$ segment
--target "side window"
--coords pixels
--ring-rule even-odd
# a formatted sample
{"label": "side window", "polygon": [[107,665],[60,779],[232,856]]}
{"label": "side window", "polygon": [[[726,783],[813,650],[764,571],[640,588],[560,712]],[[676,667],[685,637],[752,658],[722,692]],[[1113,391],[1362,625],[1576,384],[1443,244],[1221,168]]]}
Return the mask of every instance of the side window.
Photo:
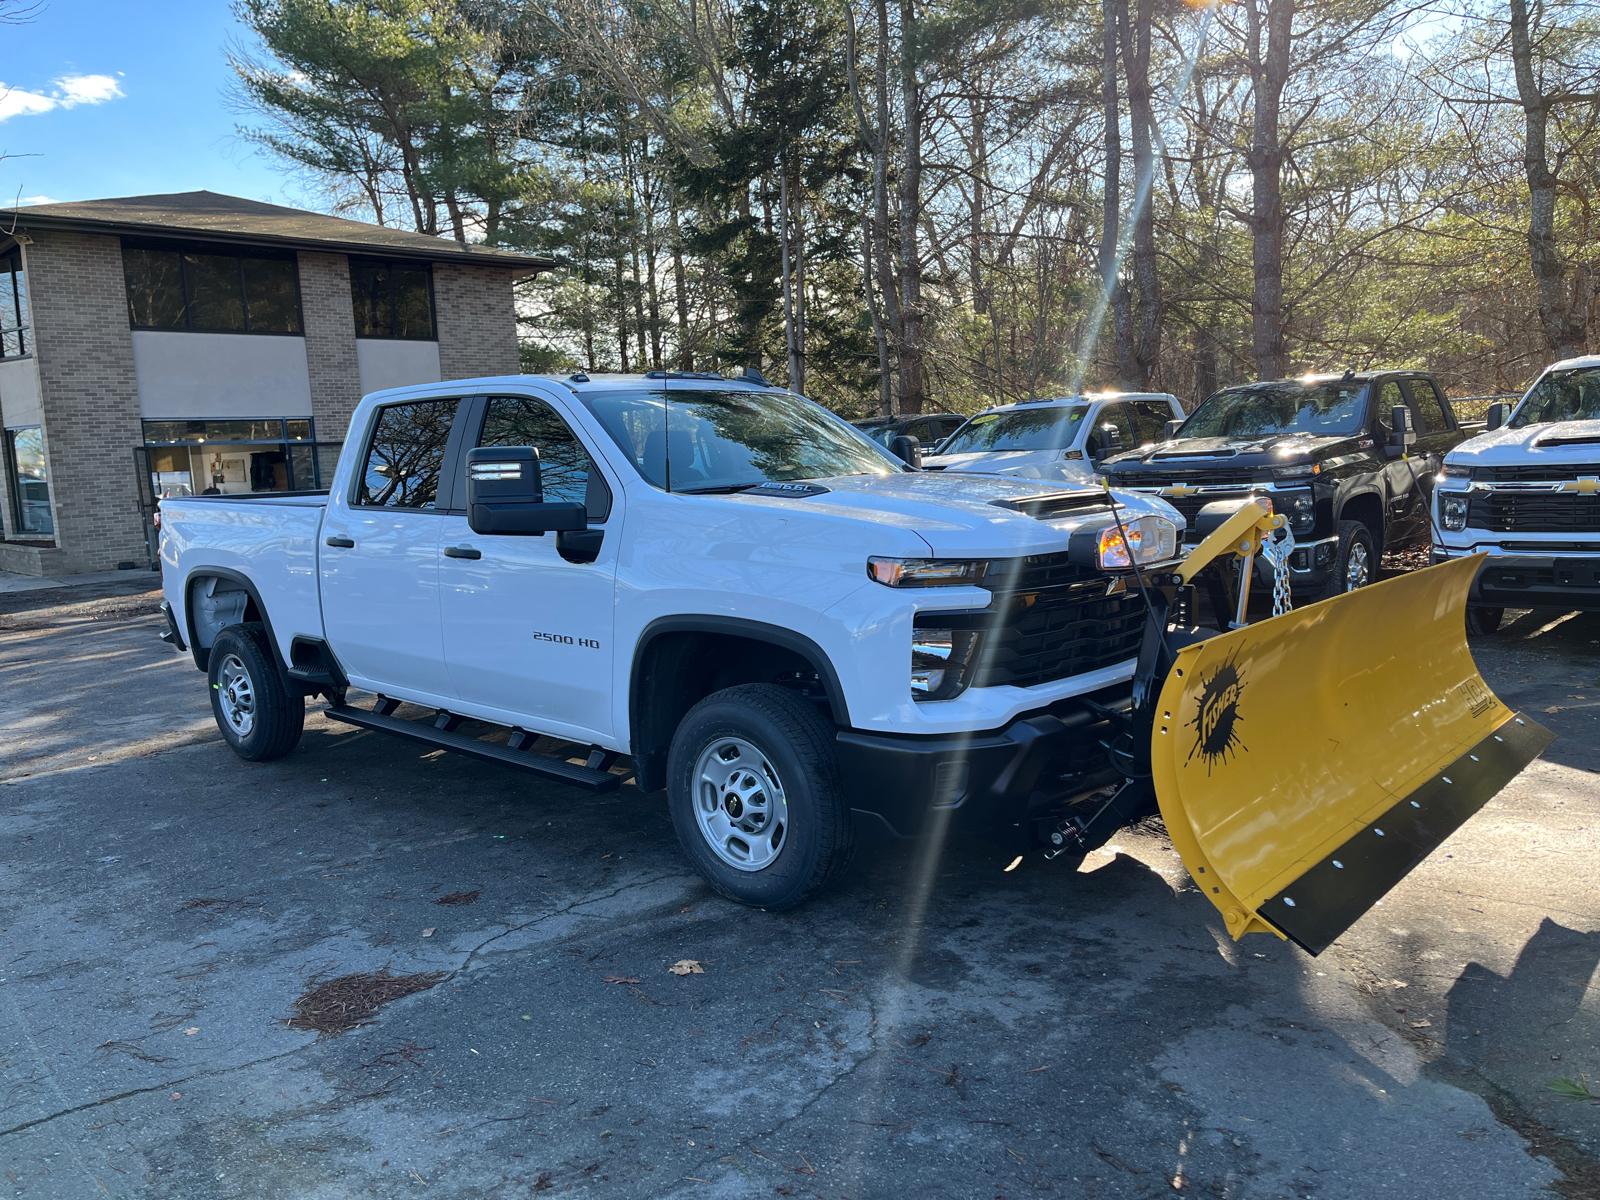
{"label": "side window", "polygon": [[1392,431],[1392,408],[1405,406],[1405,401],[1398,383],[1390,380],[1380,390],[1373,411],[1374,419],[1383,432],[1385,439]]}
{"label": "side window", "polygon": [[1101,432],[1106,425],[1114,425],[1118,430],[1121,440],[1121,448],[1125,450],[1135,448],[1139,443],[1125,403],[1104,404],[1093,419],[1094,427],[1089,436],[1087,446],[1091,456],[1099,451],[1103,440]]}
{"label": "side window", "polygon": [[356,498],[358,506],[418,509],[434,509],[449,435],[459,401],[453,398],[391,405],[378,410]]}
{"label": "side window", "polygon": [[1166,422],[1174,417],[1167,405],[1154,401],[1134,401],[1127,405],[1132,410],[1137,436],[1137,441],[1140,445],[1160,441]]}
{"label": "side window", "polygon": [[912,424],[903,431],[905,435],[917,438],[920,446],[926,448],[938,439],[932,423],[927,421],[920,421]]}
{"label": "side window", "polygon": [[611,492],[580,441],[564,420],[547,402],[533,397],[491,397],[487,409],[479,446],[533,446],[539,450],[543,491],[546,500],[585,503],[590,521],[601,522],[609,516]]}
{"label": "side window", "polygon": [[1432,382],[1424,379],[1414,379],[1407,382],[1412,398],[1412,408],[1417,424],[1417,433],[1422,434],[1448,432],[1449,426],[1438,392]]}

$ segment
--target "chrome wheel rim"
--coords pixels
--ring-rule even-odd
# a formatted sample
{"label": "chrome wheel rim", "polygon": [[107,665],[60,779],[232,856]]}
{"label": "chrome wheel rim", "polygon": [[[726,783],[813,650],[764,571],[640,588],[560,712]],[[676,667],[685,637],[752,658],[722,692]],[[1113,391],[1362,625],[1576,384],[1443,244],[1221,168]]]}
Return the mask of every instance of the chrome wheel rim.
{"label": "chrome wheel rim", "polygon": [[253,683],[245,665],[236,654],[227,654],[220,664],[216,686],[221,713],[230,730],[239,737],[247,737],[253,729],[256,705]]}
{"label": "chrome wheel rim", "polygon": [[712,742],[701,752],[694,771],[694,809],[698,827],[707,845],[721,861],[741,871],[756,872],[768,867],[779,856],[787,840],[787,805],[782,783],[766,755],[752,743],[740,738],[720,738]]}
{"label": "chrome wheel rim", "polygon": [[1352,591],[1364,586],[1369,582],[1371,566],[1369,551],[1364,543],[1355,540],[1351,546],[1348,554],[1345,575],[1346,591]]}

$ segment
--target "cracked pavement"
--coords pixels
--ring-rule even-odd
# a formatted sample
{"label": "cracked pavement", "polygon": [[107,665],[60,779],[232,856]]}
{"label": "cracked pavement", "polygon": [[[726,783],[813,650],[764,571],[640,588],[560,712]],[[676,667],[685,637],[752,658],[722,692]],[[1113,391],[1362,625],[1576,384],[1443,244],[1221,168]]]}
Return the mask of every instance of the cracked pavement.
{"label": "cracked pavement", "polygon": [[[214,737],[201,675],[159,643],[147,603],[62,605],[61,593],[28,593],[0,616],[0,1195],[28,1197],[696,1196],[1159,1197],[1518,1197],[1599,1195],[1600,1105],[1548,1090],[1555,1077],[1600,1080],[1600,905],[1594,866],[1600,807],[1600,619],[1534,611],[1475,649],[1492,685],[1562,735],[1552,749],[1320,959],[1268,937],[1232,943],[1157,828],[1129,832],[1074,872],[1032,856],[1014,871],[985,843],[866,849],[840,885],[797,913],[752,913],[711,896],[681,859],[659,796],[586,794],[309,716],[302,747],[276,764],[242,764]],[[435,987],[386,1005],[367,1026],[326,1038],[284,1024],[310,980],[383,969],[448,973]],[[475,903],[440,905],[443,895],[482,889]],[[705,971],[678,977],[666,968],[687,957]]]}

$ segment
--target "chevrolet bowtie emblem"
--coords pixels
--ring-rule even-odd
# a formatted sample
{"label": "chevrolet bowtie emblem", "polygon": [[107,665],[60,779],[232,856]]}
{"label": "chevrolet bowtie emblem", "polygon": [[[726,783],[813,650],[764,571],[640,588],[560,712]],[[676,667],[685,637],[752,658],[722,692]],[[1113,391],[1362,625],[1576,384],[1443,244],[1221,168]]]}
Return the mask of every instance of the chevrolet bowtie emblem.
{"label": "chevrolet bowtie emblem", "polygon": [[1592,495],[1600,493],[1600,477],[1581,477],[1575,481],[1571,481],[1561,484],[1558,490],[1565,492],[1574,492],[1586,495]]}
{"label": "chevrolet bowtie emblem", "polygon": [[1198,493],[1199,487],[1183,484],[1179,484],[1163,488],[1160,494],[1165,497],[1185,497]]}

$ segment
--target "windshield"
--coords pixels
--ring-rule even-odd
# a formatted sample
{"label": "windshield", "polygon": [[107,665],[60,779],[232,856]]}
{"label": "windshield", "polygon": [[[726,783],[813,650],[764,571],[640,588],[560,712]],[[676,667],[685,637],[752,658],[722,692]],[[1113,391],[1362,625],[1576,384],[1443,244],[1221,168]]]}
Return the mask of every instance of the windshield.
{"label": "windshield", "polygon": [[1509,424],[1514,427],[1566,421],[1600,419],[1600,366],[1549,373],[1538,381],[1519,407]]}
{"label": "windshield", "polygon": [[988,413],[973,417],[940,446],[940,455],[989,451],[1030,451],[1063,449],[1070,445],[1087,410],[1087,406],[1055,407]]}
{"label": "windshield", "polygon": [[792,481],[861,474],[889,474],[905,468],[849,424],[814,403],[790,393],[674,388],[669,390],[607,391],[587,392],[579,396],[649,483],[673,492],[734,491],[772,481]]}
{"label": "windshield", "polygon": [[1352,435],[1362,431],[1366,385],[1360,382],[1320,384],[1281,381],[1228,389],[1212,394],[1192,413],[1179,432],[1180,438],[1241,438],[1283,434]]}

